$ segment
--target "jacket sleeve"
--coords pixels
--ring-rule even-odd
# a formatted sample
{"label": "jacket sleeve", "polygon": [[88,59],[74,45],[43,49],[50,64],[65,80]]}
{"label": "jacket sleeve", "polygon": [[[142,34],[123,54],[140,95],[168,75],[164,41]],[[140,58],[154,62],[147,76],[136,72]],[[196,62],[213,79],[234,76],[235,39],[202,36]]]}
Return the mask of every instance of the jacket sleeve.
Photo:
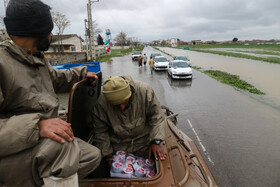
{"label": "jacket sleeve", "polygon": [[150,133],[149,140],[152,141],[155,139],[164,140],[165,136],[165,127],[166,121],[165,116],[161,108],[160,102],[159,101],[155,94],[154,90],[149,86],[148,87],[146,96],[147,116],[149,121],[149,125],[153,128],[152,129]]}
{"label": "jacket sleeve", "polygon": [[77,82],[85,78],[87,71],[88,70],[86,66],[81,66],[75,67],[68,69],[58,69],[54,68],[48,63],[47,63],[55,92],[58,93],[67,92],[71,90],[73,85]]}
{"label": "jacket sleeve", "polygon": [[[37,124],[40,119],[40,113],[26,114],[16,116],[6,117],[0,110],[0,158],[8,155],[13,154],[26,149],[32,147],[38,143],[39,139],[39,129],[37,125]],[[1,86],[0,87],[0,109],[3,102],[4,102],[4,98],[2,93]]]}
{"label": "jacket sleeve", "polygon": [[102,114],[106,114],[106,112],[102,112],[99,110],[102,110],[100,106],[99,108],[97,104],[94,108],[93,113],[93,122],[94,140],[93,144],[101,150],[102,156],[103,157],[113,153],[113,149],[111,145],[110,137],[109,133],[109,129],[108,125],[106,121],[106,117]]}

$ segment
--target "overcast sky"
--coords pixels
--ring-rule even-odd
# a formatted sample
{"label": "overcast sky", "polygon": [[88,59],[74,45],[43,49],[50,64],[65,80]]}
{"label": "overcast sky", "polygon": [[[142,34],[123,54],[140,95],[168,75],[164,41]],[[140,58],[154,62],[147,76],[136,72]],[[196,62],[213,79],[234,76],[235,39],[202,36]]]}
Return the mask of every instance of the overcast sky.
{"label": "overcast sky", "polygon": [[[214,40],[218,41],[231,40],[236,36],[239,40],[266,39],[280,39],[280,0],[99,0],[99,2],[94,2],[92,8],[93,20],[96,20],[99,28],[103,31],[102,36],[105,39],[105,29],[111,29],[113,39],[121,31],[126,33],[128,37],[135,37],[142,41],[148,41],[172,38],[178,38],[184,41],[197,40],[201,40],[205,41]],[[52,7],[52,11],[64,14],[70,19],[71,26],[66,29],[64,33],[77,34],[84,38],[84,19],[87,19],[87,13],[86,8],[87,0],[41,0]],[[3,0],[0,0],[0,16],[4,16]],[[55,27],[53,34],[58,33]]]}

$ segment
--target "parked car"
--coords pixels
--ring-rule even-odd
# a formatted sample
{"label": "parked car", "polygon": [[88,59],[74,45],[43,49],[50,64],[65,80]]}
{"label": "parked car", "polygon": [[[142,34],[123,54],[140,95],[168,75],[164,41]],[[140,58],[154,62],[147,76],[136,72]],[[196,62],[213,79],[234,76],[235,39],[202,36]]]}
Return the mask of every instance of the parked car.
{"label": "parked car", "polygon": [[136,51],[132,53],[132,59],[133,61],[137,61],[139,56],[143,55],[142,54],[141,52],[137,51]]}
{"label": "parked car", "polygon": [[190,66],[186,61],[180,60],[174,60],[174,61],[169,63],[167,71],[168,75],[169,75],[174,79],[192,79],[192,70]]}
{"label": "parked car", "polygon": [[185,56],[176,56],[175,55],[174,60],[182,60],[188,63],[189,64],[190,64],[190,60]]}
{"label": "parked car", "polygon": [[166,58],[167,57],[161,56],[157,56],[155,57],[154,58],[154,70],[167,70],[167,69],[169,62]]}
{"label": "parked car", "polygon": [[152,57],[153,60],[155,58],[153,57],[159,56],[163,56],[159,53],[153,53],[150,55],[150,59]]}

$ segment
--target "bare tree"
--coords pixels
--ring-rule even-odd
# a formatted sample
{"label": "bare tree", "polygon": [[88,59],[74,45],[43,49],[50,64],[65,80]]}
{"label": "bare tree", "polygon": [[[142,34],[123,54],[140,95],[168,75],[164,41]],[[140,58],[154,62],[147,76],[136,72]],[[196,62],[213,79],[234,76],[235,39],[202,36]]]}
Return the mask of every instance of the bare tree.
{"label": "bare tree", "polygon": [[114,39],[114,40],[116,43],[117,44],[121,46],[123,50],[123,47],[127,41],[127,34],[123,32],[121,32],[118,34],[117,35]]}
{"label": "bare tree", "polygon": [[4,29],[5,25],[4,27],[4,22],[3,18],[4,20],[3,16],[0,16],[0,29]]}
{"label": "bare tree", "polygon": [[62,36],[64,31],[66,27],[70,26],[70,22],[68,18],[66,17],[67,16],[58,12],[52,12],[52,15],[53,21],[58,30],[59,39],[60,43],[60,50],[63,51],[62,43],[62,39],[61,35]]}
{"label": "bare tree", "polygon": [[137,38],[133,37],[132,39],[131,37],[131,44],[134,48],[135,47],[140,45],[140,43]]}
{"label": "bare tree", "polygon": [[4,27],[5,29],[3,18],[4,17],[0,16],[0,42],[5,41],[3,40],[7,39],[5,35]]}
{"label": "bare tree", "polygon": [[98,24],[96,20],[94,20],[93,23],[93,27],[94,37],[94,41],[97,42],[97,38],[99,34],[101,34],[102,31],[99,27],[98,29]]}

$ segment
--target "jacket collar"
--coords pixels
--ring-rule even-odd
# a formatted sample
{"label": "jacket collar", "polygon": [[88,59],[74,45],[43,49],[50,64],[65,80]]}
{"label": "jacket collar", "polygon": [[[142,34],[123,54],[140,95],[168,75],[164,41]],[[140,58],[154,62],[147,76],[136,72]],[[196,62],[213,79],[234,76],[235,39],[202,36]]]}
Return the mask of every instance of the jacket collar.
{"label": "jacket collar", "polygon": [[45,66],[45,61],[43,53],[39,52],[38,54],[34,55],[32,55],[30,51],[26,49],[22,48],[14,43],[13,41],[5,41],[1,43],[0,46],[4,46],[9,53],[15,58],[21,62],[31,65]]}

